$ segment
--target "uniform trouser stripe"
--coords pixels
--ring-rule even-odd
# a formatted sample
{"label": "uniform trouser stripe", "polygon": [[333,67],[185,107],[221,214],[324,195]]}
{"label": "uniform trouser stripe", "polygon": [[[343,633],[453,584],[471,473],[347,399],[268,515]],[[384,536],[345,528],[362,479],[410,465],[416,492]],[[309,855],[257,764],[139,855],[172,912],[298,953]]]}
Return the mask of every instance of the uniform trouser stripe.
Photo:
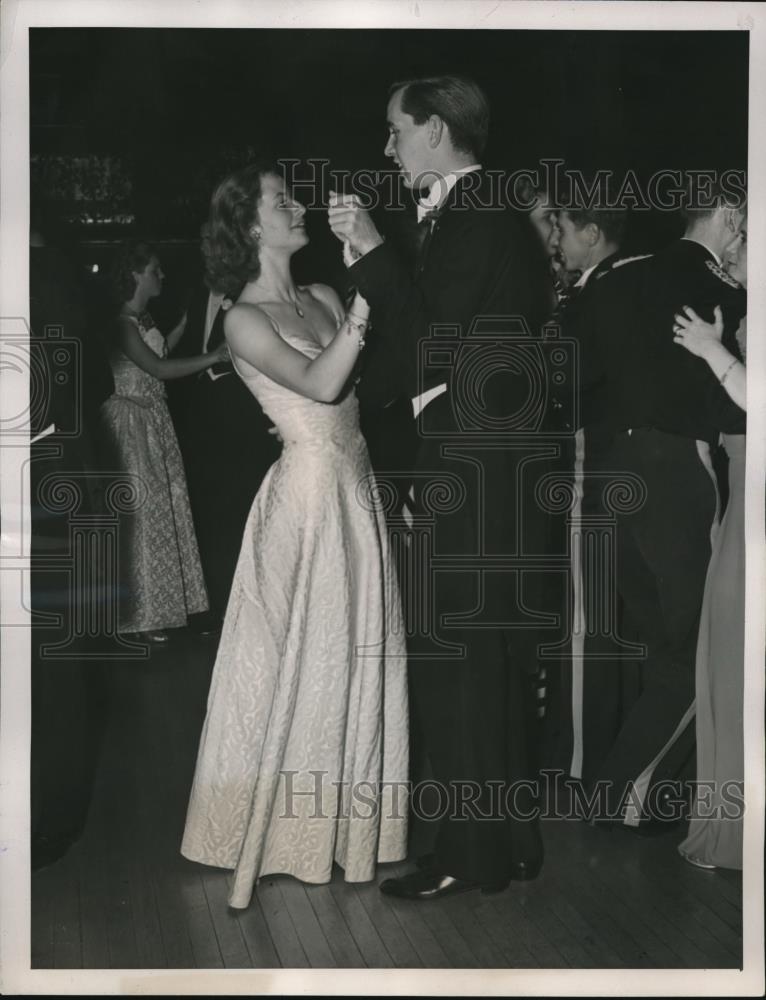
{"label": "uniform trouser stripe", "polygon": [[570,543],[572,592],[572,624],[571,647],[573,750],[570,768],[571,777],[582,779],[584,745],[583,722],[583,710],[585,622],[583,595],[581,533],[581,517],[583,493],[585,447],[584,429],[578,429],[575,436],[574,499],[571,514]]}

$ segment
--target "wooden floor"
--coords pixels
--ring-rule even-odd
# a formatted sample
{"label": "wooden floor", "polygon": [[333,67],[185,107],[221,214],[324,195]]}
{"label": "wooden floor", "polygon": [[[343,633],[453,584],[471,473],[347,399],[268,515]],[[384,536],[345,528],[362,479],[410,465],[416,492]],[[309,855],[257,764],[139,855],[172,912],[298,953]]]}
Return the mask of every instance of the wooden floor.
{"label": "wooden floor", "polygon": [[[741,879],[736,872],[702,872],[684,864],[675,851],[681,832],[647,840],[619,831],[607,834],[579,822],[544,821],[546,863],[542,876],[493,897],[470,893],[427,904],[395,901],[381,895],[375,884],[348,885],[337,871],[329,886],[306,886],[286,876],[263,879],[247,911],[227,909],[229,873],[193,864],[180,857],[179,848],[215,645],[178,632],[172,649],[155,652],[147,663],[109,666],[110,712],[92,807],[84,836],[60,862],[32,875],[32,969],[176,968],[741,968]],[[405,864],[380,866],[378,880],[405,869]]]}

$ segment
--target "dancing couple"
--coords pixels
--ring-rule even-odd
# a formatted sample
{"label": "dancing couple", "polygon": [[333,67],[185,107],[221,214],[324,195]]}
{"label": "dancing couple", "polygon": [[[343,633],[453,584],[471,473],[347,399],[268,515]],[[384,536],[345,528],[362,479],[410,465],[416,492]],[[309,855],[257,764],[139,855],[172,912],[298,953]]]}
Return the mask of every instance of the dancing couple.
{"label": "dancing couple", "polygon": [[[413,416],[433,430],[418,436],[408,468],[412,554],[424,521],[438,551],[454,558],[517,551],[520,452],[500,447],[457,457],[444,445],[460,434],[451,373],[420,368],[419,346],[435,323],[469,328],[477,315],[524,316],[532,326],[548,302],[530,270],[535,259],[524,220],[506,210],[484,210],[492,193],[478,161],[486,144],[489,116],[486,98],[476,84],[464,78],[440,77],[395,84],[389,93],[387,155],[397,163],[406,187],[422,193],[423,238],[415,268],[407,265],[353,196],[333,196],[328,224],[339,240],[356,294],[348,310],[327,285],[295,285],[290,258],[308,242],[302,208],[274,169],[252,165],[225,178],[214,194],[202,245],[209,288],[235,299],[225,318],[225,338],[236,371],[272,420],[285,446],[255,498],[248,518],[215,664],[181,852],[192,861],[235,870],[229,905],[246,908],[259,877],[285,873],[308,883],[327,883],[337,862],[348,882],[373,880],[378,864],[407,858],[410,724],[448,806],[435,824],[433,850],[407,875],[382,881],[381,891],[404,898],[425,900],[472,889],[503,890],[512,879],[534,878],[542,864],[542,844],[529,802],[496,793],[525,783],[525,670],[532,669],[529,630],[507,624],[508,609],[519,602],[515,575],[458,569],[428,576],[440,639],[405,628],[384,511],[380,510],[366,443],[360,431],[357,393],[382,414],[393,401],[406,399]],[[523,403],[528,387],[490,379],[485,394],[490,417],[514,391]],[[428,490],[454,483],[460,501],[423,517]],[[403,582],[405,604],[418,599],[414,585]],[[364,371],[357,387],[352,383],[364,347]],[[464,809],[466,788],[472,791],[471,809]]]}

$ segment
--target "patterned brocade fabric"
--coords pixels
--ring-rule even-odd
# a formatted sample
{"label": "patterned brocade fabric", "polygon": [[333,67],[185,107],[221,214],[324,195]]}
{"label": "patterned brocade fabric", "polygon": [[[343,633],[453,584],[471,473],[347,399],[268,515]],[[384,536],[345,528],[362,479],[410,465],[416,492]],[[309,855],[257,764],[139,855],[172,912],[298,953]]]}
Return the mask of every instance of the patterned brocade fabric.
{"label": "patterned brocade fabric", "polygon": [[[330,881],[334,862],[343,867],[346,881],[373,880],[376,863],[406,858],[408,751],[407,669],[398,590],[390,557],[385,518],[374,502],[369,455],[358,425],[358,406],[353,392],[338,404],[317,403],[282,387],[254,370],[242,377],[279,430],[284,446],[280,459],[271,467],[256,497],[247,523],[213,675],[182,847],[182,854],[197,862],[235,870],[229,904],[246,908],[258,877],[280,872],[310,883]],[[288,342],[309,356],[320,348],[293,335]]]}
{"label": "patterned brocade fabric", "polygon": [[[167,404],[164,384],[137,366],[122,353],[111,361],[116,391],[102,406],[102,422],[110,449],[118,464],[117,472],[131,475],[137,495],[135,511],[120,517],[120,591],[119,628],[124,633],[186,626],[188,615],[208,610],[208,603],[193,524],[182,460]],[[165,341],[157,327],[146,328],[137,323],[142,339],[159,356],[165,356]]]}

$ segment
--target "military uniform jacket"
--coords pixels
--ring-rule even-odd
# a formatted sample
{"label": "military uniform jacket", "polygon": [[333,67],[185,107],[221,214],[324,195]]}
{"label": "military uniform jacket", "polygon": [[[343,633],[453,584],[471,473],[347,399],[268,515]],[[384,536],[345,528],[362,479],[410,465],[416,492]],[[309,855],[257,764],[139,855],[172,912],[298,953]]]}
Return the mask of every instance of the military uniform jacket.
{"label": "military uniform jacket", "polygon": [[745,433],[745,414],[730,398],[706,362],[673,341],[674,315],[689,305],[706,321],[712,321],[714,306],[721,306],[724,322],[723,344],[739,358],[735,332],[746,311],[745,290],[724,272],[708,249],[692,240],[682,239],[652,257],[616,262],[609,277],[602,280],[604,289],[594,300],[591,344],[582,346],[581,373],[584,390],[603,380],[606,387],[606,417],[613,430],[649,427],[669,433],[714,443],[720,433]]}
{"label": "military uniform jacket", "polygon": [[[607,257],[596,266],[583,287],[575,287],[570,290],[566,303],[554,317],[561,327],[563,337],[574,340],[578,349],[578,360],[584,356],[596,373],[599,367],[592,355],[599,349],[594,333],[595,319],[594,312],[597,301],[604,292],[606,284],[615,272],[614,267],[621,260],[618,252]],[[577,408],[573,407],[570,400],[562,401],[561,409],[567,418],[562,430],[570,432],[581,427],[591,426],[604,420],[606,413],[606,383],[605,370],[602,363],[600,376],[595,374],[587,386],[582,386],[579,374],[575,384],[578,391]]]}

